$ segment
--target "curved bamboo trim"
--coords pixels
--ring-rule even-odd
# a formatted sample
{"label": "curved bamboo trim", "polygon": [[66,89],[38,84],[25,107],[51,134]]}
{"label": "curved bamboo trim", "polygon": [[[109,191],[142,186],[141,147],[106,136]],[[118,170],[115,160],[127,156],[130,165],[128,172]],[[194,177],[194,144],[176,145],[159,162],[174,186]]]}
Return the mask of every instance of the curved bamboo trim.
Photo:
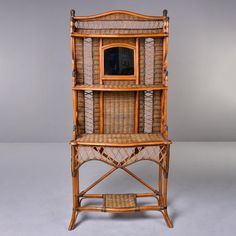
{"label": "curved bamboo trim", "polygon": [[99,143],[85,142],[81,142],[76,140],[72,140],[68,143],[72,145],[90,146],[96,146],[113,147],[129,147],[144,146],[148,146],[164,144],[170,144],[173,142],[169,140],[163,141],[149,142],[143,143],[145,142],[128,143],[121,144],[113,143]]}
{"label": "curved bamboo trim", "polygon": [[86,91],[84,90],[101,91],[145,91],[168,90],[168,86],[161,84],[150,86],[139,85],[125,86],[117,85],[119,86],[112,85],[114,86],[108,85],[88,85],[82,84],[84,85],[77,85],[72,88],[74,90],[79,90]]}
{"label": "curved bamboo trim", "polygon": [[111,10],[113,11],[108,11],[106,12],[93,15],[87,16],[74,16],[73,19],[76,20],[90,20],[97,19],[97,18],[106,16],[114,14],[124,14],[138,17],[143,19],[150,20],[163,20],[167,18],[166,16],[151,16],[138,13],[130,11],[124,10]]}
{"label": "curved bamboo trim", "polygon": [[103,46],[102,47],[103,50],[115,47],[123,47],[131,49],[136,50],[136,46],[128,43],[109,43],[111,44],[107,44]]}
{"label": "curved bamboo trim", "polygon": [[71,37],[81,37],[98,38],[142,38],[153,37],[151,38],[160,37],[167,37],[168,35],[168,33],[158,33],[142,34],[112,34],[108,35],[102,34],[87,34],[75,33],[71,33]]}

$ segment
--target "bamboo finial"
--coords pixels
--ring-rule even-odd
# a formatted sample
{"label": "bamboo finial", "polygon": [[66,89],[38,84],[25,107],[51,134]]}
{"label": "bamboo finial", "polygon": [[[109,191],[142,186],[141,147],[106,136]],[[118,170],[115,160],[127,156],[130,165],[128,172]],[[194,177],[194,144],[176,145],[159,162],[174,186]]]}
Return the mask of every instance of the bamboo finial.
{"label": "bamboo finial", "polygon": [[163,16],[167,16],[168,12],[167,8],[166,10],[165,8],[163,11]]}
{"label": "bamboo finial", "polygon": [[70,12],[71,17],[74,17],[75,15],[75,10],[73,9],[71,9]]}

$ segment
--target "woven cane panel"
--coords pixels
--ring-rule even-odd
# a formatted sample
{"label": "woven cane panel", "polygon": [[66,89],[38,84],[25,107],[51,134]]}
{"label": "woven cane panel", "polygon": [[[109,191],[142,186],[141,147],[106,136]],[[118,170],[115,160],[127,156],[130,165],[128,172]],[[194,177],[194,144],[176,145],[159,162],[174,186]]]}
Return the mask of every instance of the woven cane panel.
{"label": "woven cane panel", "polygon": [[93,84],[93,66],[92,49],[92,39],[90,38],[84,38],[84,42],[83,47],[84,55],[83,60],[84,58],[84,84]]}
{"label": "woven cane panel", "polygon": [[144,133],[140,134],[130,133],[131,134],[125,133],[127,134],[121,133],[112,133],[110,134],[84,134],[79,137],[76,141],[80,144],[86,144],[97,145],[106,143],[108,146],[114,144],[114,143],[118,145],[127,144],[140,144],[145,146],[146,144],[151,142],[154,143],[163,142],[163,143],[167,141],[163,136],[162,134],[158,133]]}
{"label": "woven cane panel", "polygon": [[[92,44],[92,39],[90,38],[84,38],[83,50],[84,52],[84,84],[89,84],[89,85],[93,84],[93,71]],[[93,133],[93,91],[86,91],[84,92],[85,104],[85,133]]]}
{"label": "woven cane panel", "polygon": [[102,197],[104,197],[104,207],[107,208],[132,208],[136,207],[136,195],[134,194],[106,194]]}
{"label": "woven cane panel", "polygon": [[140,84],[145,84],[145,38],[141,38],[140,40],[139,47],[139,78]]}
{"label": "woven cane panel", "polygon": [[85,114],[84,97],[84,93],[83,91],[79,91],[78,94],[78,121],[79,131],[81,134],[85,133]]}
{"label": "woven cane panel", "polygon": [[162,70],[163,62],[162,64],[163,50],[163,39],[161,38],[155,38],[154,41],[154,84],[157,84],[162,82]]}
{"label": "woven cane panel", "polygon": [[99,99],[99,92],[93,92],[93,103],[94,101],[93,106],[93,125],[94,133],[96,133],[96,134],[100,133],[100,114]]}
{"label": "woven cane panel", "polygon": [[[152,38],[146,38],[145,41],[145,84],[153,84],[154,70],[154,39]],[[152,132],[153,114],[153,91],[145,91],[144,94],[144,132],[146,133],[150,133]]]}
{"label": "woven cane panel", "polygon": [[100,62],[99,45],[99,39],[95,38],[94,37],[92,42],[93,62],[93,80],[94,84],[99,84],[100,82]]}
{"label": "woven cane panel", "polygon": [[77,84],[82,84],[84,83],[83,72],[83,39],[81,38],[76,38],[75,41],[75,52],[76,62],[77,78]]}
{"label": "woven cane panel", "polygon": [[152,129],[153,132],[160,132],[161,115],[161,93],[163,92],[159,91],[153,91],[153,108]]}
{"label": "woven cane panel", "polygon": [[106,85],[123,85],[121,86],[130,85],[135,85],[136,83],[136,81],[126,81],[118,80],[110,81],[112,80],[108,81],[110,80],[105,81],[107,80],[103,81],[103,84]]}
{"label": "woven cane panel", "polygon": [[163,29],[77,29],[76,32],[81,34],[104,35],[124,34],[156,34],[164,32],[161,30]]}
{"label": "woven cane panel", "polygon": [[135,110],[135,93],[133,92],[104,92],[104,126],[104,133],[130,133],[134,132]]}
{"label": "woven cane panel", "polygon": [[139,130],[139,133],[143,133],[144,131],[144,94],[143,92],[139,92],[139,128],[138,126]]}

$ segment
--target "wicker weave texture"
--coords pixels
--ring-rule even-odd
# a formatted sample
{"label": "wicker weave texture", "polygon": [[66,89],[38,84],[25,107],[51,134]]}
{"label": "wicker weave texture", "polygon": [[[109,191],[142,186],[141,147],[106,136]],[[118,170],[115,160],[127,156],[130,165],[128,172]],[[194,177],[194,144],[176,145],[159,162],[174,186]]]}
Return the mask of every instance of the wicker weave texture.
{"label": "wicker weave texture", "polygon": [[104,133],[132,133],[134,132],[135,118],[135,96],[134,92],[104,92],[104,112],[103,110],[104,118]]}
{"label": "wicker weave texture", "polygon": [[104,207],[107,208],[132,208],[136,207],[136,195],[134,194],[105,194],[103,195],[104,201]]}
{"label": "wicker weave texture", "polygon": [[143,133],[141,134],[84,134],[79,137],[76,141],[80,144],[89,144],[93,145],[106,143],[107,145],[115,143],[119,145],[125,144],[129,145],[127,144],[139,143],[144,145],[151,142],[155,143],[164,143],[169,142],[159,133]]}

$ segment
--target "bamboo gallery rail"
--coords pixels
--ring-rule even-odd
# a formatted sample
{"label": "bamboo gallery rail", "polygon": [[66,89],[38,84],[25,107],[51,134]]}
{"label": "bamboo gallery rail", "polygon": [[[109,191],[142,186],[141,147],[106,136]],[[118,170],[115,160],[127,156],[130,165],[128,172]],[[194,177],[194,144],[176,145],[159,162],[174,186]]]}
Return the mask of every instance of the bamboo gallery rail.
{"label": "bamboo gallery rail", "polygon": [[[168,227],[173,227],[167,211],[167,187],[169,167],[170,149],[171,142],[168,138],[167,119],[167,93],[168,89],[167,80],[167,62],[169,19],[167,15],[167,10],[163,10],[163,16],[148,16],[123,10],[117,10],[91,16],[75,16],[75,11],[71,9],[70,29],[72,56],[72,84],[73,106],[73,133],[71,143],[71,166],[73,201],[73,207],[69,230],[75,229],[78,214],[83,211],[93,211],[119,213],[124,213],[142,211],[160,211]],[[148,189],[148,192],[140,193],[122,193],[118,194],[94,193],[87,193],[109,176],[119,169],[123,171]],[[85,188],[80,190],[79,171],[83,164],[95,160],[107,164],[112,168]],[[130,165],[143,161],[150,161],[157,165],[157,186],[153,186],[129,169]],[[156,203],[145,205],[139,205],[139,198],[152,198]],[[84,204],[86,199],[102,199],[102,205],[94,205]]]}

